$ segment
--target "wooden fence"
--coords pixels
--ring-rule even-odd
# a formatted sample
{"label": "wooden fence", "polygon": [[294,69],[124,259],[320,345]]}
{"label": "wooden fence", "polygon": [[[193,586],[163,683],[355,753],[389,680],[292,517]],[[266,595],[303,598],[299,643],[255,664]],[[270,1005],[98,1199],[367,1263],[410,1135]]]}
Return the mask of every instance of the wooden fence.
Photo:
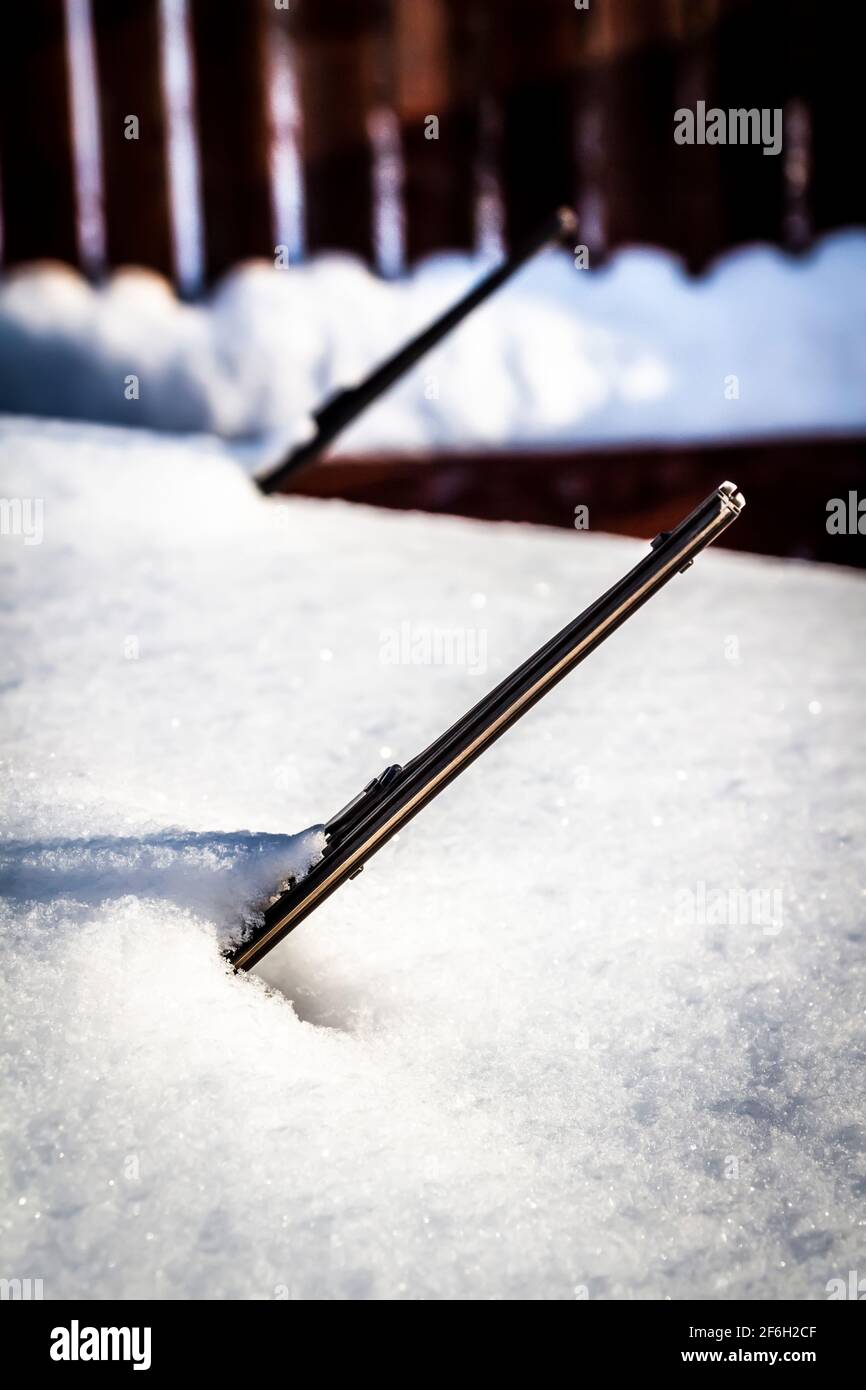
{"label": "wooden fence", "polygon": [[[71,80],[69,60],[69,0],[28,0],[5,8],[0,49],[0,195],[5,265],[49,257],[79,265],[90,274],[133,262],[177,278],[176,228],[184,213],[170,167],[169,115],[165,98],[165,6],[181,5],[190,49],[205,284],[251,255],[273,258],[278,238],[276,211],[288,195],[302,201],[305,253],[342,248],[377,263],[376,231],[384,165],[390,168],[405,263],[439,249],[473,247],[485,212],[511,243],[560,202],[577,206],[592,265],[627,241],[670,247],[695,270],[732,244],[761,238],[799,249],[824,229],[866,221],[866,188],[853,167],[846,144],[859,122],[859,49],[853,29],[857,6],[819,8],[802,0],[589,0],[585,10],[572,0],[91,0],[77,9],[90,17],[98,101],[105,263],[89,262],[82,242]],[[771,158],[756,146],[676,145],[673,111],[700,101],[717,108],[783,108],[786,150]],[[299,192],[279,187],[274,53],[289,53],[299,109]],[[138,139],[128,139],[128,116],[138,117]]]}

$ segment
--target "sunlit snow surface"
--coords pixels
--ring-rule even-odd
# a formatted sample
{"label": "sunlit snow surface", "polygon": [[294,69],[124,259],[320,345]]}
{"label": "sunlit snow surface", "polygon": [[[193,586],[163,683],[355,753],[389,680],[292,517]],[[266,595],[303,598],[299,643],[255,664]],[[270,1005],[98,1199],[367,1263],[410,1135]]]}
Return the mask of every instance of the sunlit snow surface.
{"label": "sunlit snow surface", "polygon": [[[864,993],[865,583],[856,574],[710,552],[642,611],[269,958],[265,982],[229,975],[217,951],[247,904],[318,850],[316,827],[387,763],[411,755],[637,559],[643,547],[619,539],[372,512],[338,503],[263,501],[223,452],[148,435],[6,420],[0,427],[1,495],[44,498],[44,543],[3,536],[3,943],[2,1268],[5,1276],[43,1278],[46,1297],[728,1297],[824,1299],[827,1280],[863,1269],[866,1142],[863,1125]],[[384,637],[406,625],[486,633],[486,668],[383,664]],[[781,923],[687,923],[682,895],[742,888],[779,894]]]}
{"label": "sunlit snow surface", "polygon": [[[850,231],[829,236],[800,258],[766,246],[742,248],[725,256],[700,279],[689,279],[673,256],[649,249],[626,249],[601,270],[578,270],[565,252],[543,254],[457,331],[340,440],[340,448],[403,450],[426,447],[732,437],[866,429],[866,232]],[[262,263],[242,266],[201,303],[180,304],[162,280],[143,272],[123,272],[97,289],[64,268],[26,270],[0,283],[0,410],[251,437],[260,441],[252,462],[266,462],[301,433],[309,414],[336,390],[357,380],[453,303],[491,267],[483,259],[456,255],[429,260],[405,279],[387,284],[352,258],[328,256],[281,271]]]}

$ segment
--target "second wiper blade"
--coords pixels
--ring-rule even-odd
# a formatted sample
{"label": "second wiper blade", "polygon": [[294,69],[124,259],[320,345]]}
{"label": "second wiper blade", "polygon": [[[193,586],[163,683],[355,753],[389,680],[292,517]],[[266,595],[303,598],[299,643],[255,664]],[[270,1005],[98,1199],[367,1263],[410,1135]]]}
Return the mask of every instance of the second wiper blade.
{"label": "second wiper blade", "polygon": [[373,370],[359,385],[342,390],[314,414],[315,431],[313,437],[297,446],[277,465],[256,480],[265,494],[277,493],[295,473],[315,462],[337,438],[347,428],[428,353],[503,286],[535,255],[549,245],[561,244],[577,231],[577,218],[568,208],[562,208],[454,305],[386,361]]}
{"label": "second wiper blade", "polygon": [[735,520],[746,503],[734,484],[725,482],[670,532],[663,532],[652,541],[650,553],[610,589],[528,659],[409,764],[388,768],[325,825],[327,844],[321,860],[300,880],[274,898],[265,911],[262,924],[227,957],[237,970],[249,970],[345,881],[358,875],[368,860],[427,804],[591,652],[677,574],[690,567],[695,557]]}

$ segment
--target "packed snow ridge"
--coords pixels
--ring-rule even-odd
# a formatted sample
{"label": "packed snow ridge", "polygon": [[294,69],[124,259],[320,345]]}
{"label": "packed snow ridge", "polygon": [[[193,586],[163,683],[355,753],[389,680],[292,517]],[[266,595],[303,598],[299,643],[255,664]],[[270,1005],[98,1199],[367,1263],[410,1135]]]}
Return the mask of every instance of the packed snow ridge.
{"label": "packed snow ridge", "polygon": [[[263,500],[222,448],[111,428],[0,422],[0,494],[44,500],[42,543],[2,535],[3,1039],[0,1169],[3,1276],[43,1279],[45,1297],[442,1298],[826,1298],[828,1281],[863,1268],[866,1143],[863,1126],[864,838],[866,589],[860,574],[710,552],[645,608],[270,956],[260,977],[231,975],[218,951],[247,906],[321,849],[320,824],[386,764],[412,755],[645,553],[629,540],[368,511],[345,504]],[[405,622],[418,631],[474,632],[486,664],[383,659]]]}
{"label": "packed snow ridge", "polygon": [[[862,383],[866,366],[866,233],[852,231],[829,236],[800,258],[766,246],[741,249],[722,258],[703,279],[688,279],[676,258],[651,249],[626,249],[602,270],[579,270],[566,253],[546,253],[451,336],[339,442],[344,451],[695,439],[864,430],[866,409]],[[325,257],[284,270],[257,263],[238,268],[204,303],[180,303],[162,280],[143,272],[122,272],[97,289],[64,268],[26,270],[0,284],[0,410],[255,438],[252,463],[268,458],[306,431],[310,413],[337,389],[354,383],[477,282],[491,264],[478,257],[452,256],[430,260],[405,279],[386,283],[351,258]]]}

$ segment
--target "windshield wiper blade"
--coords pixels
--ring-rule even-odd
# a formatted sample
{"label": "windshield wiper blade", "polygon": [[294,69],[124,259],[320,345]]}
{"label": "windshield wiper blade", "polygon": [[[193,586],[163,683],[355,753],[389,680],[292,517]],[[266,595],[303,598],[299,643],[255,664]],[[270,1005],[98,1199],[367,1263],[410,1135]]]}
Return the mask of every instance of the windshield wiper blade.
{"label": "windshield wiper blade", "polygon": [[344,882],[357,876],[371,857],[501,735],[677,574],[689,568],[695,557],[736,519],[746,503],[734,484],[724,482],[670,532],[662,532],[651,544],[650,553],[594,603],[543,646],[406,766],[394,765],[368,783],[362,792],[325,824],[326,847],[321,858],[306,875],[278,894],[265,910],[262,921],[243,942],[227,954],[235,969],[248,971]]}
{"label": "windshield wiper blade", "polygon": [[570,209],[562,208],[499,266],[432,324],[376,369],[359,385],[342,390],[313,415],[316,428],[313,437],[297,446],[277,465],[256,480],[261,490],[267,494],[278,492],[289,478],[300,469],[314,463],[340,434],[420,360],[519,271],[522,266],[547,246],[562,243],[577,232],[577,218]]}

